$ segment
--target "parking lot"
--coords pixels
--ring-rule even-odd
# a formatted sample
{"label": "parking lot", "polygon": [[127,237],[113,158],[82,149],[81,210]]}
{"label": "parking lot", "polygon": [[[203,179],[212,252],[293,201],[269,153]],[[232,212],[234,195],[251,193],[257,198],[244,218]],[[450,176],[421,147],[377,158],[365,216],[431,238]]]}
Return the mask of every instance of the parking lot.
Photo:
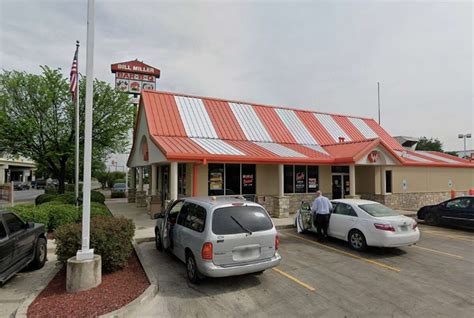
{"label": "parking lot", "polygon": [[297,234],[294,229],[280,230],[282,263],[276,268],[265,272],[261,275],[249,275],[217,279],[206,279],[198,285],[190,285],[186,280],[185,266],[170,254],[156,252],[153,243],[141,243],[140,247],[145,259],[145,266],[152,267],[158,282],[160,291],[155,299],[140,308],[136,315],[181,317],[188,316],[205,317],[240,316],[262,316],[377,317],[435,317],[439,316],[460,317],[470,317],[474,309],[474,232],[421,225],[422,238],[416,246],[392,249],[372,248],[363,253],[357,253],[348,248],[345,242],[334,240],[322,244],[317,242],[314,234]]}

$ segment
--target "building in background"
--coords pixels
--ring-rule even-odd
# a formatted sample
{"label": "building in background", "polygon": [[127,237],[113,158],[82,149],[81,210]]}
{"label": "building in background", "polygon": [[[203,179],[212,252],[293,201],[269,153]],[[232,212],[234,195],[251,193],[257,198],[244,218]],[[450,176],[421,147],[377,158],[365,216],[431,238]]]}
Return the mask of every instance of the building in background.
{"label": "building in background", "polygon": [[[373,119],[270,106],[211,98],[153,91],[143,91],[134,131],[133,144],[128,161],[132,178],[129,200],[140,206],[148,206],[150,213],[157,213],[171,201],[183,196],[242,195],[263,204],[274,217],[285,217],[296,211],[303,200],[312,201],[318,188],[331,198],[362,198],[375,200],[397,209],[416,209],[423,205],[441,202],[450,196],[451,189],[463,195],[474,186],[474,163],[445,153],[406,149]],[[147,194],[144,190],[143,179],[145,168],[149,171],[150,186]],[[138,169],[138,182],[134,182],[136,175]]]}
{"label": "building in background", "polygon": [[8,156],[0,154],[0,185],[6,183],[13,181],[28,182],[35,181],[35,177],[34,173],[36,169],[36,165],[33,161],[21,158],[12,158]]}
{"label": "building in background", "polygon": [[401,145],[406,149],[415,151],[418,143],[418,138],[405,136],[394,136],[394,137],[400,145]]}

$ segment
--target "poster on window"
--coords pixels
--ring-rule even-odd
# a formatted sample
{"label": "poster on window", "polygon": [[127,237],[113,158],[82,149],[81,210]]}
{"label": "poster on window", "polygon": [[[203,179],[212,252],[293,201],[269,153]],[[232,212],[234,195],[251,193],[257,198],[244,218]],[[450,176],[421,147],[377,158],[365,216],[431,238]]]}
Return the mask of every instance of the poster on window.
{"label": "poster on window", "polygon": [[210,184],[209,189],[212,190],[223,190],[223,173],[221,172],[210,172],[210,181],[209,179]]}
{"label": "poster on window", "polygon": [[304,192],[305,186],[305,172],[300,171],[302,172],[296,172],[295,185],[295,189],[298,190],[303,190]]}
{"label": "poster on window", "polygon": [[317,187],[317,178],[308,178],[308,188],[311,189],[316,189]]}
{"label": "poster on window", "polygon": [[254,181],[254,175],[252,174],[243,174],[242,177],[242,186],[245,188],[249,188],[253,187]]}

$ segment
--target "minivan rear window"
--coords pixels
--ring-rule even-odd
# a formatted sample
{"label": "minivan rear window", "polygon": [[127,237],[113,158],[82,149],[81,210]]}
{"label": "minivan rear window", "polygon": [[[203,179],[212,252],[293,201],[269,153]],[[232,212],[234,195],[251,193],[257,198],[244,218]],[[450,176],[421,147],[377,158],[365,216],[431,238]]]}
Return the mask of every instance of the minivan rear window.
{"label": "minivan rear window", "polygon": [[220,235],[246,233],[247,231],[254,232],[263,231],[272,229],[273,225],[266,211],[260,207],[256,206],[233,206],[231,207],[227,207],[216,209],[213,214],[212,223],[212,229],[213,233]]}

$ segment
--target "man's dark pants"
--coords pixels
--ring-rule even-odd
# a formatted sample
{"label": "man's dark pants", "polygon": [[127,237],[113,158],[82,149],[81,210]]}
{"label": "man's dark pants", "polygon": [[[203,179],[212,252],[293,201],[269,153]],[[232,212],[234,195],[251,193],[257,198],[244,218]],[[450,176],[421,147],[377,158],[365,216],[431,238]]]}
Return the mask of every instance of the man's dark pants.
{"label": "man's dark pants", "polygon": [[315,223],[317,230],[318,240],[322,240],[328,237],[327,232],[329,221],[330,214],[316,214]]}

